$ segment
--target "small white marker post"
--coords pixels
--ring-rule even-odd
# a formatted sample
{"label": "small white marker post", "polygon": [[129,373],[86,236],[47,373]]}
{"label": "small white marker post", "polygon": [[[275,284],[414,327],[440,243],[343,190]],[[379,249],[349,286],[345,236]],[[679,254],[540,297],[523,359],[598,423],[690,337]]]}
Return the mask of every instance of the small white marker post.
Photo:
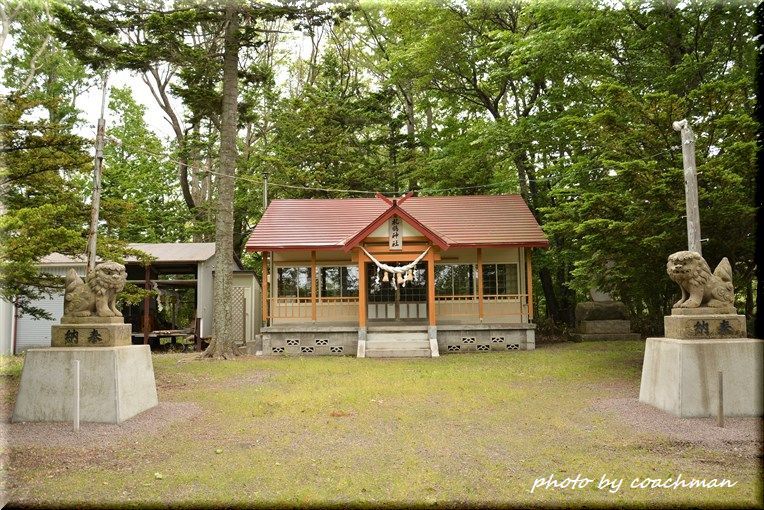
{"label": "small white marker post", "polygon": [[80,430],[80,360],[73,360],[74,378],[74,388],[73,411],[73,422],[74,430]]}
{"label": "small white marker post", "polygon": [[719,427],[724,428],[724,417],[723,394],[723,372],[719,370],[718,375],[718,402],[717,425]]}

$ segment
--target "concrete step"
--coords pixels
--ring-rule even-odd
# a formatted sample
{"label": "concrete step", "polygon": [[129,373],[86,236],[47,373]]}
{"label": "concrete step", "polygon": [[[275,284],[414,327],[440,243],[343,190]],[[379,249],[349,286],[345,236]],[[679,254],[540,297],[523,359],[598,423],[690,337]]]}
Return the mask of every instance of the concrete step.
{"label": "concrete step", "polygon": [[431,357],[431,352],[429,348],[401,349],[381,349],[371,348],[367,347],[365,355],[368,358],[397,358],[420,357]]}
{"label": "concrete step", "polygon": [[375,325],[368,325],[367,331],[371,333],[379,332],[383,333],[396,331],[397,332],[405,331],[404,332],[428,332],[428,326],[424,325],[414,325],[380,324]]}
{"label": "concrete step", "polygon": [[386,341],[379,340],[369,341],[367,340],[366,348],[369,349],[429,349],[429,340],[406,341],[390,340],[384,340]]}
{"label": "concrete step", "polygon": [[428,342],[428,336],[427,332],[370,332],[367,335],[367,342],[371,343],[380,341],[387,342],[412,342],[421,341]]}

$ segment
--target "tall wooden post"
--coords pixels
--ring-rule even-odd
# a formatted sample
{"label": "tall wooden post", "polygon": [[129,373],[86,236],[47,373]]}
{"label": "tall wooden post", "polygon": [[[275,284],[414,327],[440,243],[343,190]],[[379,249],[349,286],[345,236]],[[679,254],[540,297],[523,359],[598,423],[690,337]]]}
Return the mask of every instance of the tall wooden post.
{"label": "tall wooden post", "polygon": [[528,314],[528,322],[533,321],[533,302],[532,298],[533,290],[532,267],[532,249],[528,247],[525,251],[526,267],[526,294]]}
{"label": "tall wooden post", "polygon": [[684,119],[673,123],[674,130],[680,132],[681,137],[684,168],[684,174],[686,201],[686,214],[688,246],[688,251],[694,251],[702,255],[701,246],[701,238],[698,196],[697,174],[695,160],[695,138],[687,120]]}
{"label": "tall wooden post", "polygon": [[94,164],[93,183],[93,188],[91,204],[91,217],[88,235],[87,250],[88,261],[87,262],[87,273],[90,273],[95,267],[96,256],[97,234],[100,212],[101,182],[103,158],[103,153],[105,130],[105,121],[104,117],[107,89],[107,76],[105,75],[103,79],[102,88],[102,97],[101,114],[97,124]]}
{"label": "tall wooden post", "polygon": [[262,304],[261,302],[262,310],[262,323],[267,326],[268,324],[269,299],[268,284],[268,258],[269,260],[268,252],[263,251],[262,254]]}
{"label": "tall wooden post", "polygon": [[317,317],[317,309],[316,296],[317,294],[316,289],[317,285],[316,262],[316,251],[312,249],[311,254],[311,311],[312,321],[316,323]]}
{"label": "tall wooden post", "polygon": [[367,289],[366,266],[367,257],[365,255],[361,250],[358,250],[359,283],[359,309],[358,313],[359,317],[359,328],[366,328],[367,320]]}
{"label": "tall wooden post", "polygon": [[427,260],[427,286],[428,294],[427,299],[428,305],[428,322],[429,326],[436,326],[436,313],[435,290],[435,269],[434,271],[435,259],[434,251],[432,247],[426,256]]}
{"label": "tall wooden post", "polygon": [[482,249],[477,247],[477,263],[478,285],[478,301],[479,319],[482,324],[484,315],[484,298],[483,294],[484,290],[483,286],[482,255]]}

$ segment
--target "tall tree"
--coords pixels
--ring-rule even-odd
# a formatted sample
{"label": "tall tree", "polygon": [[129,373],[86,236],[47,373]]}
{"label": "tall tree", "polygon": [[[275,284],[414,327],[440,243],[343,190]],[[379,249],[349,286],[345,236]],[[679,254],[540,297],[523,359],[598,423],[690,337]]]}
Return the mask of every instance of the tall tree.
{"label": "tall tree", "polygon": [[231,0],[225,6],[225,31],[223,65],[223,85],[220,160],[220,177],[218,186],[216,233],[216,262],[214,288],[214,319],[215,323],[214,336],[205,354],[211,357],[227,357],[235,354],[231,333],[232,314],[231,299],[233,248],[233,228],[234,176],[236,167],[237,155],[238,68],[240,38],[239,27],[239,6]]}
{"label": "tall tree", "polygon": [[[312,4],[278,4],[232,0],[222,4],[187,4],[181,1],[171,7],[160,1],[114,2],[108,5],[82,3],[70,6],[58,5],[55,11],[58,20],[56,36],[84,62],[95,68],[107,66],[147,73],[158,64],[170,64],[178,67],[180,83],[174,90],[189,108],[191,120],[203,119],[216,127],[220,134],[220,155],[217,168],[217,197],[215,237],[218,265],[216,272],[214,299],[215,317],[214,338],[205,356],[226,357],[235,353],[230,327],[231,265],[233,261],[233,227],[234,179],[237,160],[237,118],[239,81],[245,82],[258,81],[260,77],[241,72],[239,65],[240,51],[260,45],[264,21],[287,17],[296,24],[313,16],[326,17],[331,13],[317,11]],[[209,47],[199,48],[195,43],[201,27],[218,34],[222,28],[223,38],[210,40],[212,47],[222,48],[222,52],[209,53]],[[189,193],[182,182],[185,200],[189,203]],[[162,82],[165,88],[170,81],[166,77]]]}
{"label": "tall tree", "polygon": [[110,119],[107,131],[107,142],[104,150],[105,170],[103,175],[101,216],[105,224],[103,228],[107,235],[131,242],[173,242],[190,240],[192,233],[188,227],[192,219],[176,184],[176,170],[171,159],[165,156],[169,149],[148,127],[144,118],[146,108],[135,101],[129,88],[111,88],[109,103]]}
{"label": "tall tree", "polygon": [[79,122],[79,112],[75,106],[75,99],[87,86],[89,76],[83,67],[52,38],[48,25],[49,3],[7,2],[2,10],[3,38],[12,37],[14,44],[5,48],[2,54],[2,84],[10,92],[0,99],[0,195],[2,202],[0,221],[0,296],[15,303],[22,313],[34,316],[48,316],[44,311],[34,306],[35,300],[61,288],[63,282],[53,275],[40,271],[38,261],[53,251],[78,256],[85,250],[84,232],[87,219],[83,190],[88,188],[88,173],[93,169],[86,140],[74,132]]}

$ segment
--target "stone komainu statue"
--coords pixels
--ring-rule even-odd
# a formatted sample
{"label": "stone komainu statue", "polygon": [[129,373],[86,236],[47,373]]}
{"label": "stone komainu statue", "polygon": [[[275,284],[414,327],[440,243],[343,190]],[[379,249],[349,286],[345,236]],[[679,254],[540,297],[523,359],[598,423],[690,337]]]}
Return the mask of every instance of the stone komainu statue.
{"label": "stone komainu statue", "polygon": [[88,273],[85,282],[79,277],[74,269],[70,269],[67,274],[65,284],[65,294],[64,317],[87,317],[91,316],[106,317],[122,316],[121,312],[116,308],[116,296],[124,287],[127,276],[125,266],[115,262],[103,262],[96,265],[94,269]]}
{"label": "stone komainu statue", "polygon": [[680,286],[682,293],[681,299],[675,303],[673,307],[690,308],[695,308],[703,306],[714,308],[726,308],[734,306],[734,296],[731,265],[726,257],[722,259],[712,274],[706,262],[699,253],[691,251],[680,251],[669,256],[667,266],[667,272],[670,278]]}

